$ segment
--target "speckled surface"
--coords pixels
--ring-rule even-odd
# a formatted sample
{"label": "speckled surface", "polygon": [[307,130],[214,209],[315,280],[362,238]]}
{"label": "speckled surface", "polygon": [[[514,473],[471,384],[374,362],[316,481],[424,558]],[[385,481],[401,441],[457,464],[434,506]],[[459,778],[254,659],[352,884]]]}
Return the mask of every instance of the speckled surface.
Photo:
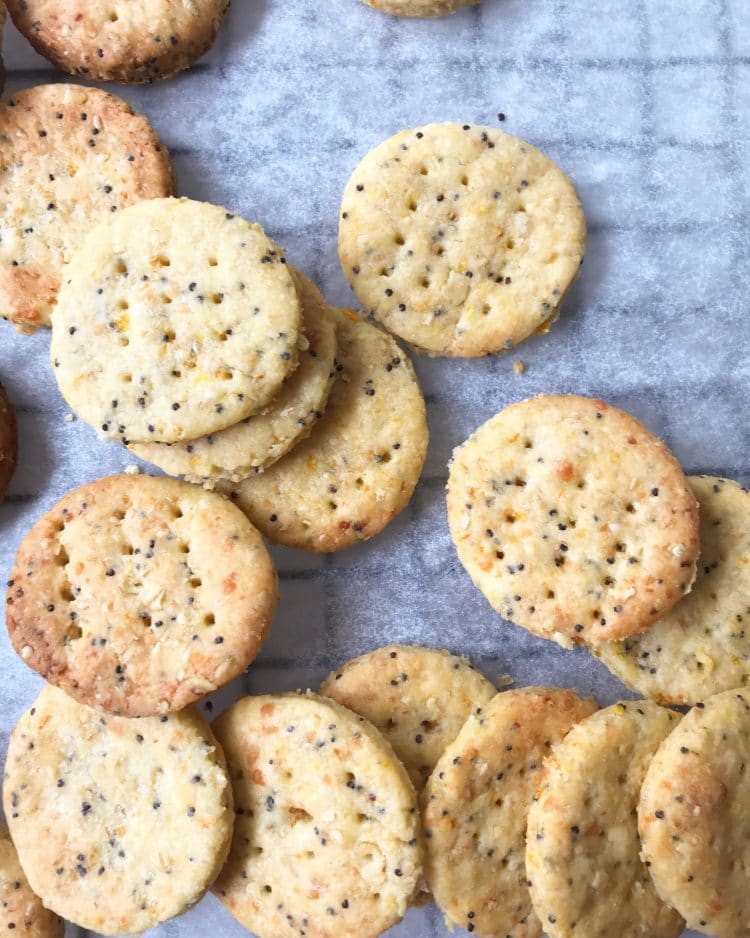
{"label": "speckled surface", "polygon": [[[418,641],[470,655],[492,679],[509,671],[521,684],[552,683],[595,694],[604,705],[625,694],[623,687],[583,651],[567,652],[509,625],[495,616],[459,565],[448,533],[443,493],[451,448],[507,403],[544,391],[599,395],[634,413],[668,441],[687,471],[720,474],[750,483],[750,335],[746,284],[750,271],[750,9],[746,0],[494,0],[436,22],[401,21],[373,12],[354,0],[237,0],[216,46],[198,67],[170,81],[137,90],[112,87],[150,117],[174,154],[182,194],[222,203],[262,224],[336,304],[353,302],[337,261],[336,233],[339,196],[352,169],[367,150],[398,129],[444,119],[498,124],[530,141],[560,162],[578,186],[591,228],[587,260],[556,327],[504,357],[473,361],[416,361],[428,400],[432,441],[423,480],[408,511],[371,543],[327,559],[276,549],[283,596],[271,638],[247,677],[216,697],[214,713],[239,693],[313,686],[336,664],[387,641]],[[100,442],[81,422],[70,423],[47,364],[48,335],[24,338],[0,322],[0,374],[20,414],[21,459],[9,496],[0,509],[0,563],[5,577],[18,542],[31,523],[70,488],[134,462],[119,446]],[[11,651],[4,629],[0,635],[0,696],[3,756],[9,730],[41,685]],[[238,938],[245,933],[211,896],[192,912],[149,934],[163,938]],[[8,29],[5,44],[10,89],[62,78]],[[392,938],[430,938],[447,934],[436,909],[412,910]],[[527,367],[519,376],[512,368],[517,358]]]}

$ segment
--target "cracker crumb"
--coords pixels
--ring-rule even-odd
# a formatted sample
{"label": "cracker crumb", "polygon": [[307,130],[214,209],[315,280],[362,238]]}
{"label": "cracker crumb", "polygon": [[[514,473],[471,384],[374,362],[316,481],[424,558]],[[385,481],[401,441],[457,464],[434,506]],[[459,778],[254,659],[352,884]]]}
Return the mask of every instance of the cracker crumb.
{"label": "cracker crumb", "polygon": [[75,419],[74,413],[69,412],[65,415],[64,420],[69,423],[73,422]]}
{"label": "cracker crumb", "polygon": [[496,686],[500,689],[510,686],[515,683],[514,677],[509,673],[503,673],[498,676],[496,682]]}
{"label": "cracker crumb", "polygon": [[517,374],[522,374],[525,370],[525,364],[518,358],[513,365],[514,372]]}
{"label": "cracker crumb", "polygon": [[136,464],[130,464],[125,468],[124,473],[128,475],[137,475],[141,473],[140,467]]}

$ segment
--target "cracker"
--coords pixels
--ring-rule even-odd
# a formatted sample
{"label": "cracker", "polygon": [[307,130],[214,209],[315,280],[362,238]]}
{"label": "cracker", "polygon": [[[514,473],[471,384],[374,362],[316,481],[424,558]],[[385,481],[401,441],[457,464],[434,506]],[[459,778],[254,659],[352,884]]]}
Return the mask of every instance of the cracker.
{"label": "cracker", "polygon": [[339,234],[339,254],[344,273],[363,306],[393,333],[430,354],[475,357],[511,348],[537,331],[546,331],[582,263],[586,236],[585,217],[572,183],[552,161],[529,144],[492,127],[444,123],[403,131],[378,146],[363,159],[347,184],[342,201]]}
{"label": "cracker", "polygon": [[747,685],[750,680],[750,634],[746,635],[750,622],[750,494],[734,481],[706,476],[688,479],[700,506],[700,536],[701,550],[696,581],[691,592],[645,632],[621,641],[597,645],[595,653],[615,675],[640,693],[665,703],[692,704],[718,692]]}
{"label": "cracker", "polygon": [[3,788],[4,807],[19,858],[33,889],[49,908],[80,926],[108,935],[138,933],[184,911],[200,899],[221,868],[227,854],[232,830],[232,795],[223,755],[208,725],[195,710],[134,721],[100,713],[74,701],[57,688],[47,686],[11,734]]}
{"label": "cracker", "polygon": [[270,469],[235,486],[225,488],[251,521],[273,542],[317,552],[328,552],[343,549],[378,534],[407,504],[420,477],[428,442],[425,405],[411,361],[391,338],[350,311],[339,312],[337,376],[325,412],[310,437]]}
{"label": "cracker", "polygon": [[645,860],[660,896],[686,919],[688,927],[722,938],[744,938],[750,931],[750,894],[747,887],[747,870],[750,865],[750,841],[747,827],[750,779],[746,769],[750,759],[750,697],[744,691],[730,690],[707,699],[692,709],[659,748],[645,776],[638,808],[638,825]]}
{"label": "cracker", "polygon": [[402,918],[415,891],[423,860],[415,795],[406,773],[386,741],[369,723],[334,702],[311,694],[247,697],[237,702],[213,726],[225,750],[235,794],[237,818],[228,862],[213,890],[242,925],[260,936],[297,938],[303,932],[311,938],[373,938]]}
{"label": "cracker", "polygon": [[461,7],[477,4],[481,0],[363,0],[367,5],[382,12],[398,16],[423,18],[443,16],[454,12]]}
{"label": "cracker", "polygon": [[40,899],[34,894],[20,865],[16,851],[5,823],[0,825],[0,930],[4,935],[11,931],[20,938],[64,938],[64,924],[58,916],[44,907]]}
{"label": "cracker", "polygon": [[449,926],[458,925],[485,938],[510,935],[514,938],[540,938],[543,931],[533,911],[526,881],[524,856],[527,813],[542,771],[542,761],[575,723],[595,712],[596,704],[571,691],[552,688],[529,688],[499,693],[481,711],[471,715],[459,733],[440,758],[422,795],[422,816],[426,839],[426,880]]}
{"label": "cracker", "polygon": [[417,646],[389,645],[350,661],[329,675],[321,688],[322,693],[369,720],[386,738],[405,767],[416,789],[421,790],[447,745],[453,741],[468,717],[475,709],[484,707],[497,692],[493,685],[464,658],[443,651]]}
{"label": "cracker", "polygon": [[136,455],[153,463],[171,475],[183,476],[191,481],[224,479],[237,482],[277,461],[302,439],[308,436],[324,410],[333,381],[336,349],[335,324],[325,300],[315,285],[302,272],[289,267],[300,299],[302,313],[299,366],[266,410],[218,433],[190,442],[174,444],[132,444],[130,448]]}
{"label": "cracker", "polygon": [[16,468],[18,456],[18,432],[15,411],[0,381],[0,503],[6,492]]}
{"label": "cracker", "polygon": [[25,334],[49,325],[66,264],[94,225],[112,220],[113,214],[141,200],[169,196],[173,191],[173,174],[168,154],[146,117],[135,113],[126,101],[98,89],[66,84],[48,84],[15,93],[0,103],[0,221],[4,233],[0,242],[0,313]]}
{"label": "cracker", "polygon": [[551,938],[678,938],[685,928],[682,918],[659,899],[641,855],[635,812],[643,779],[655,751],[677,723],[680,715],[648,701],[627,701],[603,709],[574,726],[545,761],[541,784],[528,813],[526,867],[534,910]]}
{"label": "cracker", "polygon": [[84,0],[6,0],[8,9],[16,26],[38,52],[64,71],[88,79],[126,83],[144,83],[168,77],[190,66],[211,47],[229,5],[229,0],[192,0],[176,3],[172,0],[112,0],[108,2]]}
{"label": "cracker", "polygon": [[79,247],[69,265],[53,319],[51,354],[59,387],[73,409],[104,437],[138,442],[191,440],[226,428],[267,406],[297,365],[300,316],[299,300],[281,250],[256,226],[220,207],[184,199],[157,199],[139,203],[115,215],[109,225],[96,228]]}
{"label": "cracker", "polygon": [[20,546],[8,583],[6,622],[14,648],[29,666],[84,704],[130,716],[142,716],[182,709],[217,689],[244,671],[254,658],[269,629],[276,603],[275,569],[259,534],[236,508],[219,495],[173,479],[122,475],[104,478],[72,491],[34,525]]}
{"label": "cracker", "polygon": [[592,643],[621,638],[642,630],[664,615],[692,586],[699,546],[697,502],[681,469],[665,445],[632,416],[601,401],[570,395],[536,397],[510,406],[484,424],[454,454],[448,485],[448,517],[459,557],[477,587],[505,619],[564,646],[583,641]]}

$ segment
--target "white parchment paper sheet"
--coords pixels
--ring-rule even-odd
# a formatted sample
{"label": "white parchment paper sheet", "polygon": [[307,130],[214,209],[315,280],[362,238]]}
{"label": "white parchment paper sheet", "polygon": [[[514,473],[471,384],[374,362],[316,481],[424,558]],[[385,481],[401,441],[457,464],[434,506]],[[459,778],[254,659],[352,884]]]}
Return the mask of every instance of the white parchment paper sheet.
{"label": "white parchment paper sheet", "polygon": [[[631,411],[666,439],[687,469],[750,481],[748,277],[750,186],[750,4],[745,0],[492,0],[437,22],[397,20],[369,10],[355,0],[236,0],[216,46],[196,68],[170,81],[143,88],[112,88],[149,116],[175,156],[182,194],[223,204],[261,223],[337,305],[354,302],[337,264],[336,233],[340,193],[355,164],[371,147],[399,129],[442,119],[497,124],[499,111],[508,117],[501,126],[540,147],[569,171],[582,197],[591,229],[587,260],[556,327],[504,357],[475,361],[416,361],[428,402],[432,439],[423,480],[408,510],[375,541],[326,559],[281,549],[273,551],[280,568],[282,599],[272,635],[249,674],[214,700],[213,714],[241,693],[311,686],[345,659],[389,641],[420,642],[469,655],[492,678],[509,671],[520,684],[545,683],[576,687],[606,705],[627,692],[584,651],[566,652],[498,619],[458,564],[448,533],[443,493],[450,451],[478,425],[510,402],[541,392],[572,392],[600,396]],[[48,335],[24,338],[0,322],[0,372],[20,417],[21,461],[8,498],[0,508],[0,564],[5,579],[20,539],[33,521],[71,488],[134,462],[121,447],[97,441],[94,432],[78,420],[70,424],[47,363]],[[8,733],[42,685],[11,651],[4,629],[0,635],[0,722],[3,759]],[[212,896],[188,914],[151,932],[154,938],[234,938],[246,934]],[[10,89],[63,78],[8,27],[5,44]],[[435,908],[410,912],[392,938],[433,938],[447,933]],[[511,367],[517,357],[527,366],[520,376]]]}

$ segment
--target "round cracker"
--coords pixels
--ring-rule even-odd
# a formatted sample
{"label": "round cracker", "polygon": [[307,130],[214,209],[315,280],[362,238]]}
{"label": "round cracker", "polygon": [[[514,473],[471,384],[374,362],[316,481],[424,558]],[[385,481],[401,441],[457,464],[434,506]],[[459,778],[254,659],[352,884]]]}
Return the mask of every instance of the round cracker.
{"label": "round cracker", "polygon": [[290,266],[290,271],[300,299],[302,313],[299,367],[285,383],[278,395],[266,410],[218,433],[191,442],[172,444],[131,444],[130,449],[136,455],[155,464],[170,475],[182,476],[191,481],[224,479],[237,482],[277,461],[302,439],[308,436],[325,408],[335,374],[336,328],[326,302],[319,290],[304,274]]}
{"label": "round cracker", "polygon": [[132,934],[150,928],[187,909],[201,898],[226,859],[232,831],[232,795],[223,755],[208,725],[195,710],[134,721],[100,713],[74,701],[57,688],[47,687],[19,722],[10,739],[3,791],[5,812],[22,865],[32,887],[48,907],[78,925],[108,935]]}
{"label": "round cracker", "polygon": [[477,4],[481,0],[362,0],[372,8],[395,16],[426,18],[438,17],[452,13],[462,7]]}
{"label": "round cracker", "polygon": [[260,536],[239,510],[219,495],[173,479],[123,475],[104,478],[72,491],[36,523],[21,544],[8,583],[6,622],[13,646],[27,664],[82,703],[129,716],[143,716],[181,709],[205,696],[243,672],[257,654],[272,622],[277,593],[274,567]]}
{"label": "round cracker", "polygon": [[350,661],[329,675],[321,687],[321,693],[366,718],[383,734],[406,769],[416,789],[421,790],[447,745],[453,741],[471,713],[485,706],[497,692],[495,687],[464,658],[442,651],[418,646],[388,645]]}
{"label": "round cracker", "polygon": [[510,406],[484,424],[454,454],[448,485],[448,518],[461,562],[494,609],[508,620],[564,646],[584,640],[591,643],[620,638],[644,629],[662,616],[692,587],[699,547],[697,503],[682,470],[665,445],[632,416],[601,401],[570,395],[536,397]]}
{"label": "round cracker", "polygon": [[402,918],[415,891],[421,871],[422,854],[415,794],[407,776],[387,742],[369,723],[330,700],[307,694],[247,697],[235,703],[213,726],[225,750],[235,794],[237,817],[229,859],[213,890],[242,925],[262,938],[296,938],[303,932],[311,938],[373,938]]}
{"label": "round cracker", "polygon": [[51,354],[59,387],[73,409],[104,437],[139,442],[192,440],[232,425],[267,406],[298,363],[300,304],[282,252],[259,227],[217,206],[184,199],[155,199],[132,206],[92,232],[79,247],[68,266],[53,320]]}
{"label": "round cracker", "polygon": [[141,200],[169,196],[173,191],[173,176],[168,154],[146,117],[135,113],[126,101],[98,89],[66,84],[48,84],[15,93],[0,104],[0,121],[4,129],[0,137],[0,217],[3,233],[0,249],[0,315],[10,320],[21,333],[31,333],[41,326],[48,326],[62,280],[62,271],[76,248],[96,224],[110,221],[113,214]]}
{"label": "round cracker", "polygon": [[620,642],[602,643],[594,652],[615,675],[640,693],[665,703],[692,704],[716,693],[746,685],[750,680],[750,634],[746,635],[750,621],[750,494],[734,481],[707,476],[688,478],[699,504],[701,550],[696,581],[690,593],[645,632]]}
{"label": "round cracker", "polygon": [[583,260],[586,234],[584,214],[571,182],[552,161],[526,142],[490,127],[444,123],[403,131],[378,146],[363,159],[344,189],[339,232],[339,253],[344,273],[363,306],[393,333],[430,354],[475,357],[508,349],[540,330],[546,331]]}
{"label": "round cracker", "polygon": [[391,337],[350,311],[338,312],[337,378],[330,393],[327,409],[310,436],[270,469],[231,488],[224,488],[264,535],[274,542],[319,553],[340,550],[376,535],[406,506],[417,484],[426,454],[428,439],[425,404],[411,362]]}
{"label": "round cracker", "polygon": [[0,824],[0,929],[4,935],[10,930],[19,938],[64,938],[64,924],[58,916],[44,907],[41,900],[32,890],[18,860],[17,853],[5,824]]}
{"label": "round cracker", "polygon": [[747,870],[750,865],[750,842],[747,806],[750,800],[750,776],[745,769],[750,761],[750,697],[742,691],[728,690],[696,705],[660,746],[645,776],[638,808],[638,823],[643,855],[660,896],[686,919],[688,927],[723,938],[744,938],[750,930],[750,894],[747,887]]}
{"label": "round cracker", "polygon": [[16,26],[38,52],[67,73],[95,80],[140,83],[168,77],[190,66],[211,47],[229,5],[229,0],[192,0],[188,3],[176,3],[172,0],[117,0],[90,2],[83,0],[6,0],[6,5]]}
{"label": "round cracker", "polygon": [[678,938],[685,926],[680,916],[662,902],[640,857],[636,810],[643,778],[657,748],[676,725],[680,715],[648,701],[618,703],[594,714],[573,727],[545,761],[541,785],[528,813],[526,866],[533,908],[551,938]]}
{"label": "round cracker", "polygon": [[0,502],[3,499],[16,468],[18,456],[18,432],[15,411],[0,381]]}
{"label": "round cracker", "polygon": [[422,794],[422,816],[426,839],[426,881],[449,925],[459,925],[485,938],[511,934],[515,938],[540,938],[543,931],[533,911],[527,885],[524,858],[526,823],[529,806],[541,776],[542,760],[573,725],[596,710],[596,703],[569,690],[539,687],[503,692],[497,695],[479,712],[471,715],[459,733],[440,758]]}

